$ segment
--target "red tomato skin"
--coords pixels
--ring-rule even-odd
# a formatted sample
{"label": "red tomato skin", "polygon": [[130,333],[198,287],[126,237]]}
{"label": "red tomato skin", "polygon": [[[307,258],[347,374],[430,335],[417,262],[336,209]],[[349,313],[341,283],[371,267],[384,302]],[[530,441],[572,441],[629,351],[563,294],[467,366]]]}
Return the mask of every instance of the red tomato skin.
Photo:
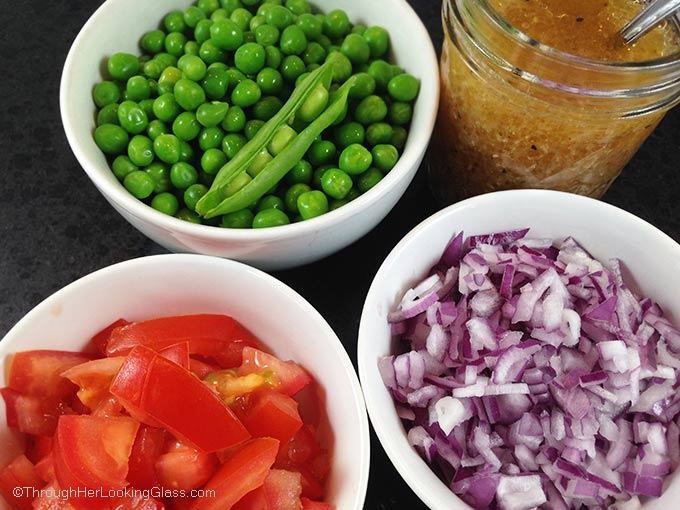
{"label": "red tomato skin", "polygon": [[162,429],[141,425],[138,431],[131,452],[128,465],[128,472],[127,479],[132,487],[142,490],[150,490],[154,488],[160,487],[160,482],[155,469],[155,464],[159,456],[163,453],[166,439],[166,432]]}
{"label": "red tomato skin", "polygon": [[204,485],[215,473],[220,466],[215,453],[208,454],[192,448],[183,448],[164,453],[158,457],[155,463],[155,469],[161,486],[167,489],[190,491]]}
{"label": "red tomato skin", "polygon": [[322,500],[327,495],[324,487],[320,482],[313,474],[310,469],[304,466],[291,468],[300,473],[301,477],[302,495],[313,500]]}
{"label": "red tomato skin", "polygon": [[[63,489],[74,488],[100,490],[119,489],[125,487],[129,458],[139,425],[136,421],[128,417],[97,417],[85,415],[61,417],[54,437],[53,458],[57,482]],[[89,508],[101,498],[76,497],[68,500],[72,505],[79,507]]]}
{"label": "red tomato skin", "polygon": [[207,483],[204,488],[207,491],[214,491],[215,497],[196,497],[189,510],[229,510],[244,496],[262,485],[276,457],[279,445],[278,440],[271,438],[254,438],[243,444],[233,448],[233,452],[225,461],[218,471]]}
{"label": "red tomato skin", "polygon": [[41,459],[35,465],[35,469],[36,473],[44,482],[49,483],[55,480],[56,478],[52,453],[51,452],[45,456]]}
{"label": "red tomato skin", "polygon": [[56,399],[22,394],[10,388],[1,388],[0,392],[5,402],[7,426],[27,434],[45,436],[50,436],[55,432],[58,416],[73,412],[60,400]]}
{"label": "red tomato skin", "polygon": [[[233,318],[225,315],[211,314],[198,314],[192,315],[165,317],[132,323],[114,330],[107,345],[107,356],[115,356],[125,354],[138,345],[143,345],[157,350],[184,341],[188,341],[191,353],[209,357],[222,358],[229,349],[235,347],[238,355],[243,345],[259,346],[259,342],[249,331]],[[235,360],[234,366],[238,365],[241,358],[230,352],[225,362],[230,363]]]}
{"label": "red tomato skin", "polygon": [[321,501],[315,501],[304,497],[301,498],[302,506],[303,510],[334,510],[335,506],[329,503]]}
{"label": "red tomato skin", "polygon": [[85,353],[50,350],[33,350],[16,353],[13,358],[10,368],[8,380],[8,387],[26,395],[64,399],[75,394],[76,388],[71,382],[61,376],[64,371],[72,367],[90,360],[92,356]]}
{"label": "red tomato skin", "polygon": [[62,376],[69,380],[79,388],[77,394],[78,400],[89,409],[93,410],[108,398],[110,397],[109,388],[111,382],[118,372],[126,359],[122,357],[103,358],[92,360],[75,366],[63,372]]}
{"label": "red tomato skin", "polygon": [[162,348],[158,352],[167,359],[176,363],[186,369],[189,369],[189,342],[185,341]]}
{"label": "red tomato skin", "polygon": [[[43,487],[45,483],[38,475],[35,470],[34,466],[28,458],[22,454],[17,457],[0,471],[0,494],[12,505],[16,508],[23,510],[31,510],[34,496],[28,488],[32,488],[36,491]],[[18,487],[23,488],[22,493],[18,497],[14,495],[13,490]]]}
{"label": "red tomato skin", "polygon": [[112,331],[116,328],[129,324],[129,322],[123,318],[119,318],[104,328],[93,336],[88,343],[88,345],[84,350],[88,352],[93,352],[100,356],[106,356],[106,348]]}
{"label": "red tomato skin", "polygon": [[30,461],[34,464],[36,464],[50,453],[52,449],[52,436],[27,436],[27,445],[25,454]]}
{"label": "red tomato skin", "polygon": [[299,467],[305,465],[321,452],[314,430],[309,425],[304,424],[293,437],[290,441],[281,446],[277,459],[275,467],[279,468],[287,469],[293,466]]}
{"label": "red tomato skin", "polygon": [[221,370],[222,367],[218,365],[208,363],[204,361],[199,360],[192,357],[189,361],[189,367],[191,372],[201,379],[203,379],[209,374]]}
{"label": "red tomato skin", "polygon": [[206,452],[214,452],[242,442],[248,439],[250,435],[233,413],[211,390],[189,371],[164,358],[149,348],[141,345],[134,348],[127,357],[126,361],[110,386],[110,391],[122,403],[132,416],[151,426],[162,426],[181,439]]}
{"label": "red tomato skin", "polygon": [[232,510],[272,510],[268,504],[263,485],[254,490],[248,493],[235,504],[232,508]]}
{"label": "red tomato skin", "polygon": [[262,391],[250,396],[248,407],[241,418],[244,425],[253,437],[272,437],[278,439],[281,444],[286,444],[297,432],[304,425],[298,411],[298,406],[295,400],[281,393],[270,391]]}
{"label": "red tomato skin", "polygon": [[252,373],[261,373],[269,371],[273,372],[276,383],[276,389],[282,393],[289,396],[293,396],[305,387],[312,382],[312,378],[303,367],[292,361],[283,361],[272,355],[252,347],[247,346],[243,348],[242,359],[242,363],[238,370],[240,375],[246,375]]}

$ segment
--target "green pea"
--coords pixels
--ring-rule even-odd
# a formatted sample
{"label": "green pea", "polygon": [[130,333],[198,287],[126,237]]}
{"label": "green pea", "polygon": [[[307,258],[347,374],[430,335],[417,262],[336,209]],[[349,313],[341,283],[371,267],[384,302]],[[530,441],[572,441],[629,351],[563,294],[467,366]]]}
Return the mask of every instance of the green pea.
{"label": "green pea", "polygon": [[139,107],[145,112],[149,121],[154,120],[155,116],[153,112],[153,107],[154,99],[148,98],[142,100],[138,102]]}
{"label": "green pea", "polygon": [[164,52],[159,52],[161,53],[156,54],[153,60],[159,63],[164,69],[170,66],[175,66],[177,62],[177,58],[169,54]]}
{"label": "green pea", "polygon": [[180,157],[179,161],[191,163],[193,164],[195,161],[195,154],[193,149],[191,145],[187,142],[181,140],[180,147]]}
{"label": "green pea", "polygon": [[335,167],[332,165],[322,165],[314,170],[312,177],[312,186],[316,189],[322,189],[322,178],[324,173],[329,169]]}
{"label": "green pea", "polygon": [[378,58],[384,56],[387,52],[389,48],[389,34],[383,27],[377,26],[373,26],[366,29],[363,35],[369,46],[370,50],[370,56],[373,58]]}
{"label": "green pea", "polygon": [[285,210],[285,205],[283,199],[275,195],[265,195],[258,201],[257,206],[257,212],[267,209],[277,209],[283,211]]}
{"label": "green pea", "polygon": [[186,188],[183,194],[183,199],[184,203],[189,210],[195,211],[196,203],[208,192],[208,187],[203,184],[197,183],[193,184]]}
{"label": "green pea", "polygon": [[201,158],[201,168],[209,174],[214,175],[227,163],[228,159],[226,154],[221,150],[217,148],[208,148],[203,154]]}
{"label": "green pea", "polygon": [[176,101],[184,110],[193,111],[197,109],[199,105],[203,104],[206,100],[206,96],[204,91],[198,83],[187,79],[183,78],[176,82],[174,89],[174,93]]}
{"label": "green pea", "polygon": [[303,220],[307,220],[324,214],[329,211],[329,206],[327,197],[322,191],[316,190],[312,190],[300,194],[297,199],[297,208]]}
{"label": "green pea", "polygon": [[206,75],[202,83],[207,98],[214,100],[222,100],[226,94],[229,84],[229,77],[227,73],[224,69],[213,68],[207,70]]}
{"label": "green pea", "polygon": [[105,106],[98,112],[97,117],[97,127],[105,124],[112,124],[119,125],[118,116],[118,104],[113,103]]}
{"label": "green pea", "polygon": [[228,15],[231,15],[233,11],[237,9],[238,8],[242,8],[243,6],[241,0],[220,0],[221,7],[226,11]]}
{"label": "green pea", "polygon": [[248,174],[252,177],[256,177],[273,159],[273,157],[266,148],[263,148],[254,158],[251,163],[247,170]]}
{"label": "green pea", "polygon": [[283,86],[283,78],[281,74],[278,70],[268,67],[264,67],[258,74],[256,78],[256,82],[263,94],[270,95],[275,95],[281,93]]}
{"label": "green pea", "polygon": [[323,85],[319,84],[312,91],[297,112],[296,117],[305,122],[311,122],[319,116],[325,109],[329,101],[329,94],[327,89]]}
{"label": "green pea", "polygon": [[118,119],[121,127],[125,129],[129,133],[134,134],[138,134],[144,131],[148,124],[148,117],[145,111],[136,103],[132,101],[125,101],[119,105],[118,112]]}
{"label": "green pea", "polygon": [[245,135],[248,140],[252,139],[262,127],[265,123],[265,122],[257,119],[254,119],[247,121],[244,130]]}
{"label": "green pea", "polygon": [[221,222],[220,226],[224,228],[251,228],[253,222],[254,216],[253,212],[248,209],[243,209],[241,210],[226,214],[222,216]]}
{"label": "green pea", "polygon": [[122,181],[128,174],[139,169],[130,159],[128,156],[122,155],[118,155],[113,161],[111,167],[114,174],[118,179]]}
{"label": "green pea", "polygon": [[219,0],[198,0],[197,3],[198,8],[202,10],[206,15],[209,15],[219,8],[220,4]]}
{"label": "green pea", "polygon": [[200,44],[195,41],[190,41],[192,40],[185,42],[184,51],[185,55],[187,55],[198,56],[200,51]]}
{"label": "green pea", "polygon": [[260,15],[256,15],[250,20],[249,25],[249,30],[254,33],[258,27],[259,27],[266,24],[266,20],[264,16]]}
{"label": "green pea", "polygon": [[332,57],[333,78],[333,82],[338,83],[344,83],[352,74],[352,62],[343,54],[336,51],[329,51],[325,61],[329,61]]}
{"label": "green pea", "polygon": [[413,113],[413,108],[410,103],[400,102],[395,102],[389,105],[389,118],[392,124],[397,125],[404,125],[409,123],[412,117]]}
{"label": "green pea", "polygon": [[125,176],[123,183],[124,187],[134,196],[140,200],[148,197],[154,192],[154,183],[151,177],[143,171],[137,170],[131,172]]}
{"label": "green pea", "polygon": [[245,43],[236,50],[234,57],[235,67],[245,74],[249,75],[256,74],[264,67],[266,58],[264,47],[262,45],[255,43]]}
{"label": "green pea", "polygon": [[394,76],[388,83],[387,89],[390,96],[399,102],[408,102],[412,101],[417,97],[419,89],[419,82],[415,77],[409,74],[399,74],[401,75]]}
{"label": "green pea", "polygon": [[273,46],[265,46],[265,52],[266,56],[265,65],[269,68],[278,69],[282,62],[282,55],[280,51],[277,47]]}
{"label": "green pea", "polygon": [[186,8],[183,13],[183,19],[187,27],[192,28],[196,26],[198,22],[207,18],[207,14],[196,6],[193,5]]}
{"label": "green pea", "polygon": [[146,130],[148,137],[153,141],[158,135],[170,133],[170,131],[167,126],[164,122],[158,119],[153,119],[155,120],[150,121],[148,125]]}
{"label": "green pea", "polygon": [[407,137],[407,133],[406,129],[402,126],[392,126],[393,132],[392,136],[390,139],[389,143],[394,146],[399,150],[403,149],[405,145]]}
{"label": "green pea", "polygon": [[280,71],[284,78],[290,82],[295,82],[299,75],[300,75],[306,71],[306,66],[303,60],[299,56],[295,55],[289,55],[284,58],[281,64]]}
{"label": "green pea", "polygon": [[373,159],[371,152],[360,144],[352,144],[344,149],[339,156],[339,168],[347,173],[351,175],[358,175],[367,170],[371,166]]}
{"label": "green pea", "polygon": [[388,109],[387,105],[381,97],[376,95],[370,95],[360,101],[355,110],[354,115],[355,119],[362,124],[367,125],[383,121],[387,115]]}
{"label": "green pea", "polygon": [[183,13],[178,10],[174,10],[166,15],[163,22],[167,32],[182,32],[186,29],[186,25],[184,19]]}
{"label": "green pea", "polygon": [[275,96],[265,96],[252,107],[253,118],[265,121],[269,121],[281,108],[283,105],[283,101]]}
{"label": "green pea", "polygon": [[213,25],[216,21],[206,19],[199,21],[194,30],[194,38],[199,45],[202,44],[211,38],[211,30]]}
{"label": "green pea", "polygon": [[337,155],[337,150],[335,145],[331,141],[323,140],[322,141],[314,142],[311,146],[307,153],[306,158],[313,166],[318,166],[333,163]]}
{"label": "green pea", "polygon": [[163,70],[162,64],[156,60],[152,59],[151,61],[145,62],[142,68],[142,71],[144,75],[155,80],[159,78]]}
{"label": "green pea", "polygon": [[179,140],[187,142],[198,137],[201,130],[201,126],[196,117],[195,112],[182,112],[174,119],[172,126],[172,131]]}
{"label": "green pea", "polygon": [[383,178],[383,174],[378,168],[372,167],[366,171],[361,174],[357,179],[357,187],[360,193],[364,193],[375,186]]}
{"label": "green pea", "polygon": [[207,67],[204,61],[199,57],[195,55],[184,55],[179,58],[177,66],[182,72],[183,77],[192,81],[197,82],[201,80],[205,77],[207,71]]}
{"label": "green pea", "polygon": [[162,121],[169,122],[174,120],[181,111],[180,107],[177,103],[175,97],[172,93],[165,93],[155,99],[152,107],[155,117]]}
{"label": "green pea", "polygon": [[288,173],[285,178],[286,182],[292,184],[303,183],[308,184],[312,182],[313,169],[312,165],[308,161],[304,160],[299,160]]}
{"label": "green pea", "polygon": [[170,169],[170,180],[175,188],[183,190],[198,182],[198,171],[191,164],[184,162],[175,162]]}
{"label": "green pea", "polygon": [[219,125],[224,119],[229,109],[229,105],[227,103],[219,102],[212,102],[210,103],[205,103],[199,106],[196,112],[197,121],[204,127],[214,127]]}
{"label": "green pea", "polygon": [[355,33],[351,33],[346,36],[341,46],[341,52],[354,64],[365,64],[370,59],[370,49],[367,41],[360,35]]}
{"label": "green pea", "polygon": [[286,124],[284,124],[277,129],[267,147],[268,151],[274,156],[276,156],[285,149],[286,146],[295,138],[296,138],[298,133],[292,128]]}
{"label": "green pea", "polygon": [[229,19],[229,13],[225,9],[221,8],[219,8],[212,12],[210,16],[210,20],[214,21],[218,21],[224,19]]}
{"label": "green pea", "polygon": [[366,141],[369,145],[374,146],[381,144],[386,144],[390,142],[393,134],[393,130],[389,123],[379,122],[370,125],[366,130]]}
{"label": "green pea", "polygon": [[252,223],[252,228],[256,229],[280,226],[289,224],[290,220],[286,213],[281,210],[274,208],[268,208],[257,213],[254,217]]}
{"label": "green pea", "polygon": [[183,208],[178,211],[176,217],[181,220],[196,224],[201,224],[201,219],[199,215],[193,211],[186,208]]}
{"label": "green pea", "polygon": [[351,99],[360,100],[373,94],[376,88],[376,83],[374,78],[366,72],[362,72],[354,75],[353,80],[354,80],[349,92],[349,96]]}
{"label": "green pea", "polygon": [[153,193],[162,193],[170,190],[172,186],[170,180],[170,167],[164,163],[158,162],[154,162],[145,168],[144,172],[151,177],[154,185]]}
{"label": "green pea", "polygon": [[232,92],[231,99],[232,104],[245,108],[254,105],[261,97],[261,91],[255,82],[249,79],[245,79],[237,85]]}
{"label": "green pea", "polygon": [[226,58],[226,52],[220,48],[215,45],[212,39],[208,39],[208,40],[202,43],[199,49],[199,54],[198,56],[208,64],[211,64],[219,62],[223,62]]}
{"label": "green pea", "polygon": [[307,13],[311,13],[312,9],[311,5],[305,0],[287,0],[285,4],[286,8],[287,8],[295,15],[299,15]]}
{"label": "green pea", "polygon": [[184,46],[187,41],[186,37],[183,33],[177,32],[172,32],[166,36],[164,44],[166,52],[174,56],[179,58],[184,52]]}
{"label": "green pea", "polygon": [[242,72],[235,68],[231,68],[226,70],[227,75],[229,79],[229,85],[232,89],[238,85],[238,84],[247,79],[246,75],[242,73]]}
{"label": "green pea", "polygon": [[365,137],[365,130],[364,126],[357,122],[348,122],[337,127],[334,132],[334,138],[337,146],[341,149],[343,149],[352,144],[363,144]]}
{"label": "green pea", "polygon": [[118,103],[121,97],[121,93],[118,85],[111,81],[103,81],[96,84],[93,90],[93,99],[96,105],[100,108],[110,104]]}
{"label": "green pea", "polygon": [[149,53],[154,55],[164,50],[164,45],[165,33],[161,30],[157,29],[152,31],[146,32],[142,37],[140,41],[140,45],[141,49]]}
{"label": "green pea", "polygon": [[330,11],[324,18],[323,23],[323,32],[332,39],[338,39],[349,33],[350,27],[350,21],[345,11],[339,9]]}
{"label": "green pea", "polygon": [[[332,45],[331,39],[324,34],[321,34],[320,36],[316,38],[316,42],[318,42],[324,49],[327,53],[329,51]],[[310,39],[312,38],[308,36],[309,40]]]}
{"label": "green pea", "polygon": [[134,135],[128,144],[127,151],[129,159],[136,165],[139,167],[143,167],[152,163],[155,156],[153,148],[153,143],[151,139],[142,135]]}
{"label": "green pea", "polygon": [[279,39],[280,35],[279,29],[271,25],[265,23],[259,26],[254,30],[255,34],[256,42],[264,47],[273,45],[277,43]]}
{"label": "green pea", "polygon": [[309,13],[306,13],[299,15],[296,21],[296,25],[300,28],[307,38],[309,40],[317,40],[322,33],[322,22],[315,16]]}
{"label": "green pea", "polygon": [[311,74],[310,72],[306,72],[298,76],[298,77],[295,82],[295,87],[299,87],[303,80]]}
{"label": "green pea", "polygon": [[252,181],[251,176],[246,172],[244,172],[239,174],[229,181],[224,188],[223,193],[225,197],[230,196],[237,192]]}
{"label": "green pea", "polygon": [[207,151],[208,149],[220,147],[224,136],[224,133],[221,128],[216,126],[216,127],[203,128],[200,133],[198,138],[199,146],[203,151]]}
{"label": "green pea", "polygon": [[182,77],[181,71],[173,66],[169,66],[164,69],[159,78],[158,83],[159,91],[159,95],[167,93],[172,93],[175,85]]}
{"label": "green pea", "polygon": [[133,55],[128,53],[118,52],[120,53],[115,53],[107,60],[107,68],[110,75],[113,79],[123,82],[127,81],[131,77],[138,74],[140,66],[139,59]]}
{"label": "green pea", "polygon": [[214,22],[210,28],[210,36],[215,45],[223,50],[232,51],[236,50],[243,42],[243,29],[230,19],[223,19]]}
{"label": "green pea", "polygon": [[380,170],[384,172],[390,171],[395,165],[399,157],[398,149],[395,146],[387,144],[377,144],[371,151],[373,159],[373,165]]}
{"label": "green pea", "polygon": [[302,29],[296,25],[291,25],[286,27],[281,34],[279,46],[283,54],[288,55],[300,55],[307,47],[307,39]]}
{"label": "green pea", "polygon": [[233,159],[233,158],[238,152],[247,142],[247,138],[241,134],[235,133],[229,133],[223,138],[222,143],[222,151],[226,154],[229,159]]}
{"label": "green pea", "polygon": [[330,168],[324,172],[321,178],[321,187],[324,193],[330,197],[336,199],[343,199],[349,192],[353,185],[352,178],[345,172],[336,168]]}
{"label": "green pea", "polygon": [[231,13],[230,18],[242,31],[246,31],[253,16],[249,11],[243,8],[237,8]]}
{"label": "green pea", "polygon": [[171,164],[178,162],[180,155],[180,142],[179,138],[172,134],[161,134],[153,142],[154,151],[157,157],[163,162]]}
{"label": "green pea", "polygon": [[228,110],[221,124],[222,129],[229,133],[238,133],[244,129],[246,121],[246,116],[244,110],[238,106],[231,106]]}
{"label": "green pea", "polygon": [[164,192],[158,194],[154,196],[151,202],[151,207],[156,210],[162,213],[166,214],[170,216],[175,216],[179,210],[179,202],[175,195],[169,192]]}
{"label": "green pea", "polygon": [[294,23],[295,18],[292,12],[288,9],[282,6],[272,6],[267,12],[265,17],[266,17],[267,24],[274,26],[280,30],[282,30]]}
{"label": "green pea", "polygon": [[286,210],[293,214],[298,214],[298,199],[301,194],[311,191],[311,187],[305,183],[296,183],[287,189],[284,195],[284,202]]}
{"label": "green pea", "polygon": [[392,65],[383,60],[376,60],[371,62],[367,71],[374,79],[376,83],[376,89],[379,91],[386,91],[389,81],[394,77]]}
{"label": "green pea", "polygon": [[326,51],[318,42],[314,42],[314,41],[309,43],[303,52],[301,56],[304,63],[308,66],[312,64],[320,64],[325,60],[326,56]]}

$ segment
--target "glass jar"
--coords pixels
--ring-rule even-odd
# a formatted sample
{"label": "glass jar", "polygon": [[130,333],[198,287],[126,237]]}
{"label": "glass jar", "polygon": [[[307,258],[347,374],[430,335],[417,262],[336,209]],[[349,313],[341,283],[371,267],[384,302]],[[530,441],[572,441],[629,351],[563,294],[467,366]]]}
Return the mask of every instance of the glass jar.
{"label": "glass jar", "polygon": [[669,109],[680,100],[680,54],[638,62],[609,62],[580,57],[559,51],[533,40],[509,24],[484,0],[443,0],[442,12],[445,36],[441,58],[441,96],[438,120],[433,139],[429,174],[432,191],[441,203],[450,203],[465,197],[502,189],[531,188],[555,189],[595,197],[601,197]]}

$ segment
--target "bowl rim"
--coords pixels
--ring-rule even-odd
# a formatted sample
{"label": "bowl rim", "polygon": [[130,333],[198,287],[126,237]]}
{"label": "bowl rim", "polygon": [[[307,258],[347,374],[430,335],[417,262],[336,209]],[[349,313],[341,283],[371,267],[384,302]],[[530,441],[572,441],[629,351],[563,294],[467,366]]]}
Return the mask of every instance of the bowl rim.
{"label": "bowl rim", "polygon": [[333,329],[323,316],[310,302],[294,289],[275,277],[261,270],[241,262],[214,256],[195,254],[175,254],[171,253],[145,256],[126,260],[98,269],[76,279],[48,296],[28,311],[0,340],[0,357],[13,354],[16,350],[19,333],[30,323],[41,315],[48,314],[58,306],[61,300],[71,294],[78,293],[83,284],[99,285],[123,272],[134,272],[141,268],[157,268],[167,263],[175,263],[180,266],[211,266],[216,269],[241,272],[249,275],[248,278],[260,280],[300,306],[307,317],[312,317],[322,330],[330,343],[329,348],[333,350],[333,362],[342,367],[347,386],[343,391],[350,396],[359,417],[359,423],[355,422],[358,435],[358,448],[362,460],[357,467],[359,473],[357,486],[351,488],[355,493],[352,509],[358,510],[363,507],[367,491],[371,456],[371,447],[369,425],[365,402],[357,374],[346,349]]}
{"label": "bowl rim", "polygon": [[[421,500],[430,508],[440,510],[455,502],[455,507],[447,507],[453,510],[474,510],[443,483],[419,455],[408,443],[404,433],[396,437],[390,433],[392,418],[385,420],[379,413],[379,404],[385,395],[378,393],[382,388],[373,383],[377,370],[377,359],[371,359],[367,353],[369,342],[374,341],[374,337],[368,338],[367,324],[375,314],[375,306],[380,296],[379,286],[392,266],[396,265],[404,250],[425,231],[445,217],[455,215],[463,209],[493,207],[503,210],[502,205],[533,200],[551,201],[562,204],[566,202],[576,207],[588,206],[619,217],[622,221],[646,230],[658,239],[660,249],[675,252],[680,261],[680,244],[660,229],[632,213],[614,205],[595,199],[562,191],[533,189],[519,189],[493,192],[472,197],[450,205],[429,216],[407,233],[389,253],[376,273],[367,293],[360,319],[357,344],[358,370],[370,421],[380,444],[400,476]],[[415,470],[410,463],[416,458],[421,462]],[[418,474],[427,471],[427,480],[423,480]],[[437,484],[434,488],[426,485],[436,480]]]}
{"label": "bowl rim", "polygon": [[347,204],[312,219],[271,228],[255,229],[232,229],[192,223],[161,213],[134,197],[118,183],[113,183],[105,178],[101,166],[86,153],[78,142],[76,134],[77,129],[68,104],[68,91],[71,81],[77,77],[76,56],[95,31],[96,25],[105,17],[114,15],[117,0],[106,0],[87,20],[72,43],[65,61],[60,82],[59,99],[61,120],[69,144],[79,164],[102,194],[116,205],[142,222],[156,225],[165,230],[212,240],[258,242],[312,234],[359,215],[374,201],[388,194],[404,179],[412,179],[418,169],[417,161],[426,151],[435,124],[439,100],[438,60],[431,37],[420,18],[406,0],[380,0],[390,4],[386,9],[392,11],[397,10],[400,18],[407,20],[408,30],[414,40],[421,39],[425,42],[420,58],[428,64],[430,79],[421,78],[419,96],[413,112],[422,112],[421,129],[411,129],[404,149],[397,163],[377,185]]}

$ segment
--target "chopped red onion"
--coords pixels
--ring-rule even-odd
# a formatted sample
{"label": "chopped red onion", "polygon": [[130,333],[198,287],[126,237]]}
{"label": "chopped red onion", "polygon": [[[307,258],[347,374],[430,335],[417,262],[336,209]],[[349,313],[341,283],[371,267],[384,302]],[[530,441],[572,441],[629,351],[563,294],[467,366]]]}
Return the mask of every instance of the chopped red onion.
{"label": "chopped red onion", "polygon": [[461,232],[453,238],[425,280],[406,292],[389,318],[391,331],[404,350],[379,360],[380,375],[396,401],[398,413],[408,431],[408,440],[458,496],[475,508],[487,510],[595,510],[638,510],[641,498],[660,496],[665,478],[680,462],[680,332],[664,316],[661,308],[649,299],[635,296],[626,284],[621,261],[614,259],[605,267],[571,237],[557,243],[525,237],[529,229],[465,238]]}

